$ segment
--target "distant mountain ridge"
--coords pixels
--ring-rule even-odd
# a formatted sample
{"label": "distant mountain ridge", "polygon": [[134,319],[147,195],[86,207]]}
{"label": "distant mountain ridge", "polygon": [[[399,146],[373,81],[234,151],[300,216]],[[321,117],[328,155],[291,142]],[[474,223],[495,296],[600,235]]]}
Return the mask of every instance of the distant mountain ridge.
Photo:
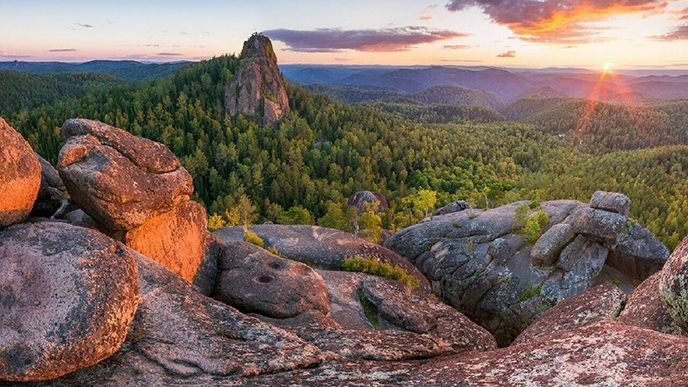
{"label": "distant mountain ridge", "polygon": [[95,60],[83,63],[49,62],[36,62],[12,61],[0,62],[0,70],[11,70],[32,73],[101,73],[111,75],[125,80],[134,81],[151,80],[165,77],[173,74],[194,62],[154,63],[145,63],[128,60],[124,61],[102,60]]}
{"label": "distant mountain ridge", "polygon": [[[533,90],[540,90],[534,94],[542,94],[546,96],[586,98],[591,98],[603,100],[619,99],[615,96],[634,94],[663,99],[681,99],[688,98],[688,75],[683,74],[671,75],[635,75],[626,71],[615,74],[604,74],[578,69],[559,69],[525,70],[478,67],[474,68],[447,66],[416,67],[360,66],[324,66],[289,65],[280,67],[288,81],[300,84],[323,84],[333,86],[373,87],[398,91],[406,93],[415,93],[431,87],[448,85],[489,92],[508,102],[533,94]],[[599,91],[604,91],[601,98]],[[613,96],[606,99],[605,95]]]}

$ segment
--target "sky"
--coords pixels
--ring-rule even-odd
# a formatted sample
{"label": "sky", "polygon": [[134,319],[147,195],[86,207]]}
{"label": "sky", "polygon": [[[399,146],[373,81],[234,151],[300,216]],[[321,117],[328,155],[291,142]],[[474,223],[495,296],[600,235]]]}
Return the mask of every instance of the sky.
{"label": "sky", "polygon": [[568,67],[601,68],[606,64],[615,68],[643,68],[688,69],[688,0],[446,0],[442,1],[406,0],[324,0],[183,1],[179,0],[95,1],[0,0],[0,60],[81,62],[96,59],[155,61],[201,60],[222,54],[240,52],[243,41],[255,32],[262,32],[272,39],[280,63],[336,64],[345,65],[467,65],[516,67]]}

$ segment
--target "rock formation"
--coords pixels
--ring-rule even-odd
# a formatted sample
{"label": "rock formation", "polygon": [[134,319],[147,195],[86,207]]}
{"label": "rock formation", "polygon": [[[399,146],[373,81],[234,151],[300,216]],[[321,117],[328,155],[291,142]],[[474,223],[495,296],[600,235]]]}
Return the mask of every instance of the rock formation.
{"label": "rock formation", "polygon": [[448,204],[444,206],[437,210],[434,214],[435,216],[458,212],[463,211],[469,208],[469,205],[464,200],[460,200]]}
{"label": "rock formation", "polygon": [[561,302],[545,312],[516,338],[512,345],[516,345],[543,337],[552,333],[566,331],[607,320],[615,320],[623,308],[626,301],[626,294],[617,287],[611,284],[603,284],[583,291]]}
{"label": "rock formation", "polygon": [[687,335],[676,323],[672,318],[666,306],[663,302],[659,291],[660,283],[663,272],[659,272],[652,275],[633,291],[628,298],[626,305],[619,317],[619,321],[629,325],[633,325],[654,330],[660,332],[675,335]]}
{"label": "rock formation", "polygon": [[[372,243],[348,233],[332,229],[315,226],[295,225],[297,226],[267,224],[251,226],[250,230],[263,239],[266,247],[275,248],[283,257],[305,263],[316,268],[340,270],[345,259],[355,257],[372,257],[382,262],[401,267],[421,282],[421,288],[428,288],[428,282],[424,275],[409,262],[394,252],[377,244]],[[216,231],[215,234],[226,243],[243,240],[244,236],[243,227],[230,227]]]}
{"label": "rock formation", "polygon": [[330,362],[314,368],[296,370],[291,372],[259,376],[248,380],[242,385],[249,386],[278,385],[295,385],[329,387],[341,386],[344,381],[351,386],[466,386],[470,387],[491,386],[503,387],[524,386],[579,386],[583,385],[604,386],[688,386],[688,361],[685,354],[688,349],[688,338],[673,336],[606,320],[594,324],[563,332],[558,332],[522,344],[487,352],[472,352],[422,361],[390,362],[372,362],[357,360]]}
{"label": "rock formation", "polygon": [[674,322],[685,331],[688,332],[688,239],[684,239],[679,246],[675,249],[663,270],[659,282],[659,290],[662,300]]}
{"label": "rock formation", "polygon": [[277,59],[270,40],[265,35],[255,34],[245,42],[240,57],[242,64],[233,81],[225,90],[225,105],[231,116],[242,114],[261,117],[263,124],[271,126],[284,117],[289,111],[289,102],[282,75],[277,65]]}
{"label": "rock formation", "polygon": [[28,217],[36,200],[41,182],[41,168],[39,162],[30,146],[21,136],[0,117],[0,229],[13,224],[21,222]]}
{"label": "rock formation", "polygon": [[140,226],[150,219],[172,210],[178,205],[188,200],[193,191],[192,179],[189,173],[181,167],[178,160],[166,146],[149,140],[136,137],[120,129],[95,121],[79,119],[66,121],[60,133],[65,143],[59,155],[58,169],[72,200],[103,227],[112,231],[130,230]]}
{"label": "rock formation", "polygon": [[[623,275],[639,281],[660,269],[668,257],[668,250],[648,231],[625,216],[629,201],[612,193],[596,193],[591,205],[607,208],[616,212],[595,208],[576,201],[563,200],[540,203],[520,202],[485,211],[467,210],[432,217],[396,233],[384,242],[385,246],[410,260],[430,281],[435,294],[494,334],[501,345],[507,345],[524,329],[546,310],[567,298],[596,284],[607,264],[621,271]],[[542,229],[539,238],[532,243],[526,240],[522,225],[516,220],[517,212],[526,209],[531,216],[540,210],[546,214],[548,222]]]}
{"label": "rock formation", "polygon": [[359,215],[366,211],[367,204],[371,204],[377,202],[378,206],[376,212],[380,213],[389,207],[385,196],[380,193],[376,192],[366,191],[360,191],[352,195],[348,200],[348,208],[357,208]]}
{"label": "rock formation", "polygon": [[94,365],[118,351],[125,338],[139,301],[136,261],[132,255],[110,238],[95,231],[56,222],[40,222],[13,226],[0,232],[0,379],[17,381],[53,379],[71,372]]}
{"label": "rock formation", "polygon": [[216,273],[216,257],[208,257],[207,253],[213,242],[213,238],[207,230],[207,217],[205,211],[200,205],[189,200],[193,190],[192,178],[166,146],[152,141],[134,136],[123,130],[95,121],[80,119],[66,121],[60,133],[66,142],[59,155],[58,169],[73,202],[95,221],[100,230],[164,265],[187,280],[202,286],[208,295],[212,290]]}
{"label": "rock formation", "polygon": [[322,277],[309,267],[301,263],[281,258],[263,249],[243,241],[229,242],[219,262],[220,274],[218,280],[216,296],[219,300],[236,307],[245,312],[255,312],[264,316],[283,319],[297,316],[303,313],[314,311],[327,315],[329,311],[329,303],[325,286]]}

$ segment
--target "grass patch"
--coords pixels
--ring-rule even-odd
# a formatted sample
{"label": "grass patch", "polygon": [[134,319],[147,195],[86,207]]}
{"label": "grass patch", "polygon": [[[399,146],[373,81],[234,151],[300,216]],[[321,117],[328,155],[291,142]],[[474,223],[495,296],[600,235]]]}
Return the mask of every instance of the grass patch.
{"label": "grass patch", "polygon": [[264,248],[265,246],[264,242],[258,235],[247,229],[245,229],[244,232],[244,241],[250,243],[259,247]]}
{"label": "grass patch", "polygon": [[350,258],[346,258],[342,264],[342,269],[346,271],[363,273],[382,277],[392,279],[410,286],[417,289],[420,285],[420,280],[410,274],[402,267],[382,262],[373,257],[369,257],[365,258],[360,256],[355,256]]}
{"label": "grass patch", "polygon": [[527,300],[533,297],[540,295],[542,285],[540,285],[536,287],[530,282],[528,282],[525,287],[522,293],[519,301],[522,302]]}

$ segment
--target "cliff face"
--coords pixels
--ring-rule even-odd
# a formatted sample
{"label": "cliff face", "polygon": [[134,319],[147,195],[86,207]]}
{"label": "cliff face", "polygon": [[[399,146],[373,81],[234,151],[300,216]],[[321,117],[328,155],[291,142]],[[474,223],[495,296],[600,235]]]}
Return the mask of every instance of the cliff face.
{"label": "cliff face", "polygon": [[260,34],[255,34],[245,42],[241,55],[243,63],[234,80],[227,88],[225,92],[225,105],[232,116],[242,113],[249,115],[260,115],[265,125],[273,125],[289,112],[289,103],[282,76],[277,65],[277,60],[270,39]]}

